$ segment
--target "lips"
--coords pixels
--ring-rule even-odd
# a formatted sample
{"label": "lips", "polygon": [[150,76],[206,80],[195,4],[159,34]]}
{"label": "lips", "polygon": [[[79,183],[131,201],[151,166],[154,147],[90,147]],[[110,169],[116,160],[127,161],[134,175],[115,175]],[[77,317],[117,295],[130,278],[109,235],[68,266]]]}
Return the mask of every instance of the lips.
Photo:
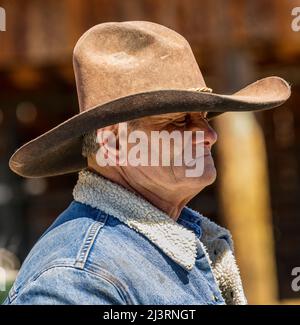
{"label": "lips", "polygon": [[199,159],[204,159],[206,157],[211,155],[203,155],[205,156],[201,156],[194,158],[196,159],[193,159],[190,161],[184,164],[187,166],[190,167],[195,165],[197,161],[201,160]]}
{"label": "lips", "polygon": [[205,154],[197,157],[196,157],[193,159],[185,163],[185,166],[190,167],[194,166],[197,160],[202,159],[206,157],[210,157],[208,156],[212,157],[211,152],[210,150],[205,150],[204,153]]}

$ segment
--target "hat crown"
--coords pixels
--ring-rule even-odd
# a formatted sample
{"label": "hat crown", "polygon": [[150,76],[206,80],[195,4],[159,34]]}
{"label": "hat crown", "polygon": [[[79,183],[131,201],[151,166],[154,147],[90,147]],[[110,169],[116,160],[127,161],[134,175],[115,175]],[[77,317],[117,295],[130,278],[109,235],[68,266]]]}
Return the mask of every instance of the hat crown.
{"label": "hat crown", "polygon": [[87,31],[78,41],[74,50],[73,61],[80,107],[80,111],[84,111],[113,100],[133,94],[156,90],[179,89],[186,90],[192,88],[205,87],[205,83],[190,46],[186,39],[176,32],[159,24],[143,21],[133,21],[129,22],[122,22],[104,23],[96,26]]}

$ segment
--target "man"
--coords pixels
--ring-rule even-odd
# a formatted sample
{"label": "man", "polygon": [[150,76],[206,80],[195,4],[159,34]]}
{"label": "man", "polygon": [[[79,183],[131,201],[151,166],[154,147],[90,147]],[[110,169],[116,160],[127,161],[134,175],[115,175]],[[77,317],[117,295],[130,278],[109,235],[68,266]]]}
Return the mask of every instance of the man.
{"label": "man", "polygon": [[[135,21],[131,22],[101,24],[91,29],[81,37],[74,50],[74,66],[80,105],[80,113],[20,148],[10,159],[10,168],[23,177],[44,177],[79,171],[79,178],[73,192],[74,200],[37,242],[25,261],[5,303],[10,304],[217,304],[247,304],[233,252],[233,244],[230,232],[185,206],[193,197],[216,179],[216,171],[210,151],[218,137],[207,121],[213,117],[227,111],[243,111],[269,109],[283,104],[290,95],[290,86],[278,76],[262,79],[232,95],[216,95],[206,86],[189,45],[182,36],[163,26],[148,22]],[[162,134],[174,136],[171,150],[166,150],[168,155],[152,164],[146,164],[151,157],[163,156],[165,152],[162,146],[145,146]],[[186,159],[185,153],[189,145],[193,155]],[[198,168],[193,175],[187,173],[193,165]],[[137,151],[133,138],[142,142]]]}

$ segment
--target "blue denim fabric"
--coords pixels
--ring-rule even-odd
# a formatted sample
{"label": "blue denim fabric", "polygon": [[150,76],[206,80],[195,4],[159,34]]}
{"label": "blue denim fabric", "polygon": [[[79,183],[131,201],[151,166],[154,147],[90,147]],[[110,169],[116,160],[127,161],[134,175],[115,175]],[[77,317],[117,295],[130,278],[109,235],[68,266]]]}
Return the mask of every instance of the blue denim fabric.
{"label": "blue denim fabric", "polygon": [[[116,304],[161,304],[165,305],[206,304],[225,304],[214,278],[208,261],[199,242],[197,249],[196,263],[191,271],[187,271],[167,256],[147,238],[129,227],[118,219],[99,210],[73,200],[70,205],[56,220],[37,242],[27,257],[9,294],[4,304]],[[194,231],[198,239],[201,239],[201,221],[194,211],[185,206],[177,222]]]}

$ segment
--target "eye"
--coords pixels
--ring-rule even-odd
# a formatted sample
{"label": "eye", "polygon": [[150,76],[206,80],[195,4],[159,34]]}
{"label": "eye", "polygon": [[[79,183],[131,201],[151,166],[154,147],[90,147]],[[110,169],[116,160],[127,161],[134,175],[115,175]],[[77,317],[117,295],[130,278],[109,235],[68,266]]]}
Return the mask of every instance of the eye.
{"label": "eye", "polygon": [[172,124],[176,126],[181,127],[185,126],[189,121],[190,119],[188,114],[185,115],[172,121]]}

